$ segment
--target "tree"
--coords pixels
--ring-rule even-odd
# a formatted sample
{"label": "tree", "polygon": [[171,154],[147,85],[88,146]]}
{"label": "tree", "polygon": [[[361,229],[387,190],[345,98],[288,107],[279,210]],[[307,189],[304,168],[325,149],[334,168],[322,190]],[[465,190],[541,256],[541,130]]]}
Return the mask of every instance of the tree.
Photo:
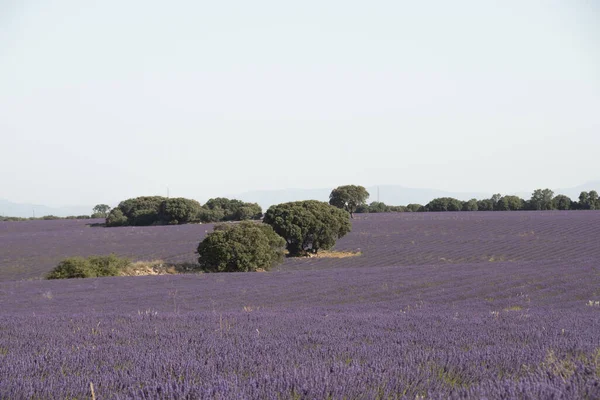
{"label": "tree", "polygon": [[594,190],[593,190],[588,193],[589,209],[594,210],[600,208],[600,204],[599,197],[598,193]]}
{"label": "tree", "polygon": [[107,218],[111,207],[105,204],[97,204],[93,209],[92,219],[93,218]]}
{"label": "tree", "polygon": [[114,227],[123,226],[127,225],[128,221],[127,218],[119,208],[114,208],[116,209],[112,209],[106,219],[106,226],[109,227]]}
{"label": "tree", "polygon": [[512,196],[509,195],[501,197],[496,203],[495,208],[496,211],[511,211],[522,210],[524,206],[524,200],[517,196]]}
{"label": "tree", "polygon": [[336,240],[347,234],[351,229],[350,217],[349,213],[327,203],[314,200],[284,203],[270,207],[266,213],[263,222],[271,226],[277,234],[284,238],[287,244],[287,248],[291,256],[299,256],[317,252],[321,249],[327,250],[334,246]]}
{"label": "tree", "polygon": [[159,219],[160,208],[163,201],[168,200],[164,197],[158,196],[143,196],[140,197],[128,199],[119,203],[118,207],[127,219],[127,225],[138,226],[146,226],[158,223]]}
{"label": "tree", "polygon": [[344,210],[350,213],[351,218],[359,205],[365,204],[370,195],[368,191],[363,186],[349,185],[337,187],[331,191],[329,204],[336,207]]}
{"label": "tree", "polygon": [[170,198],[161,202],[158,219],[165,224],[183,224],[191,222],[196,219],[201,208],[200,203],[194,200],[183,198]]}
{"label": "tree", "polygon": [[447,197],[438,198],[434,199],[428,203],[425,207],[428,211],[461,211],[463,206],[461,201],[453,198]]}
{"label": "tree", "polygon": [[208,234],[198,246],[199,262],[202,269],[211,272],[242,272],[255,271],[259,269],[268,269],[282,262],[284,256],[285,240],[275,233],[269,225],[247,221],[236,224],[222,224],[215,226],[214,231]]}
{"label": "tree", "polygon": [[579,196],[579,205],[580,209],[589,209],[590,204],[589,200],[589,196],[588,192],[582,191]]}
{"label": "tree", "polygon": [[550,210],[553,208],[553,204],[552,200],[554,196],[554,192],[549,189],[536,189],[533,193],[529,203],[532,210]]}
{"label": "tree", "polygon": [[368,207],[369,213],[383,213],[388,212],[390,211],[389,206],[382,202],[372,202]]}
{"label": "tree", "polygon": [[478,211],[493,211],[494,209],[494,204],[492,200],[490,199],[482,199],[484,200],[479,200],[477,203],[478,207]]}
{"label": "tree", "polygon": [[471,199],[468,201],[466,201],[462,203],[462,211],[477,211],[478,209],[477,199]]}
{"label": "tree", "polygon": [[262,218],[262,208],[256,203],[248,203],[235,199],[230,199],[220,197],[222,198],[210,198],[205,204],[200,214],[200,218],[202,222],[232,221],[251,220],[258,220]]}
{"label": "tree", "polygon": [[406,211],[409,212],[421,212],[425,210],[424,206],[420,204],[411,203],[406,206]]}
{"label": "tree", "polygon": [[493,195],[490,200],[492,201],[494,210],[495,210],[498,203],[502,197],[502,195],[498,193]]}
{"label": "tree", "polygon": [[553,208],[559,210],[569,210],[571,207],[571,199],[567,196],[561,194],[554,197],[553,202]]}

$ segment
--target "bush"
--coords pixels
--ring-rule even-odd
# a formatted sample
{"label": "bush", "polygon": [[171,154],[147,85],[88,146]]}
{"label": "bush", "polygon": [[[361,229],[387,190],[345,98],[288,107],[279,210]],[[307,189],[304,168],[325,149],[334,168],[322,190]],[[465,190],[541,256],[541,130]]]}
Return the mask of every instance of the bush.
{"label": "bush", "polygon": [[281,237],[276,234],[270,226],[254,222],[246,221],[237,224],[222,224],[215,227],[213,232],[209,233],[199,245],[198,250],[199,257],[198,261],[202,269],[209,272],[246,272],[261,269],[267,270],[275,265],[282,262],[284,254],[285,242]]}
{"label": "bush", "polygon": [[200,211],[201,207],[200,203],[194,200],[183,198],[170,198],[163,201],[160,205],[159,219],[161,223],[168,224],[185,224],[197,220],[198,212]]}
{"label": "bush", "polygon": [[440,211],[462,211],[463,205],[461,201],[453,198],[445,197],[441,198],[437,198],[429,202],[425,207],[429,211],[437,212]]}
{"label": "bush", "polygon": [[127,218],[119,208],[114,208],[116,209],[111,210],[107,218],[106,219],[106,226],[111,227],[123,226],[127,225],[128,221]]}
{"label": "bush", "polygon": [[337,239],[347,234],[351,229],[350,216],[348,212],[320,201],[310,200],[280,204],[270,207],[265,216],[263,222],[272,226],[275,232],[285,239],[290,256],[305,255],[309,253],[316,253],[321,249],[327,250],[333,247]]}
{"label": "bush", "polygon": [[409,212],[420,212],[424,211],[424,206],[420,205],[422,204],[417,204],[411,203],[406,206],[406,211]]}
{"label": "bush", "polygon": [[120,258],[112,254],[108,256],[93,256],[88,258],[78,257],[74,257],[68,258],[60,262],[45,278],[49,279],[91,278],[94,277],[115,276],[119,275],[121,270],[130,265],[130,261],[124,258]]}
{"label": "bush", "polygon": [[201,222],[207,223],[212,222],[254,220],[258,220],[262,218],[262,209],[257,203],[246,203],[236,199],[218,198],[212,198],[207,201],[198,214],[198,217]]}

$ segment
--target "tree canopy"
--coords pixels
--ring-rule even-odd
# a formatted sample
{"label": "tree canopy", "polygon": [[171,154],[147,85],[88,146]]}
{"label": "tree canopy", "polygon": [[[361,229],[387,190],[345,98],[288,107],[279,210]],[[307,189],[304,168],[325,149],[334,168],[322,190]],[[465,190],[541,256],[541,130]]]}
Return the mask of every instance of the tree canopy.
{"label": "tree canopy", "polygon": [[266,212],[263,222],[272,226],[275,232],[285,239],[290,256],[298,256],[310,253],[316,253],[321,249],[327,250],[333,247],[337,239],[342,237],[351,231],[349,213],[327,203],[314,200],[284,203],[270,207]]}
{"label": "tree canopy", "polygon": [[214,231],[208,234],[198,246],[198,261],[202,269],[209,272],[246,272],[261,269],[266,270],[282,262],[284,255],[285,241],[268,225],[256,222],[245,221],[238,224],[222,224],[215,226]]}
{"label": "tree canopy", "polygon": [[363,186],[349,185],[334,188],[330,195],[329,204],[349,212],[351,217],[352,217],[358,206],[365,204],[369,197],[369,193]]}

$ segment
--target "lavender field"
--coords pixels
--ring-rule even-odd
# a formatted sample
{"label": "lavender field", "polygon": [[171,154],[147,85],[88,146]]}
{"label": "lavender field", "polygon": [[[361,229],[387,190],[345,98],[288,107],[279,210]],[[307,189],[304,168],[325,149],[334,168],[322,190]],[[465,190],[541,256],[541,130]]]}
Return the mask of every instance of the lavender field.
{"label": "lavender field", "polygon": [[0,223],[0,399],[90,399],[92,381],[96,399],[449,399],[600,399],[600,212],[530,212],[381,214],[361,215],[353,222],[353,232],[338,242],[337,249],[363,252],[360,257],[289,259],[275,271],[262,273],[199,274],[47,281],[36,280],[66,256],[116,253],[144,260],[193,261],[195,248],[211,225],[194,225],[108,229],[87,227],[85,221],[51,221]]}

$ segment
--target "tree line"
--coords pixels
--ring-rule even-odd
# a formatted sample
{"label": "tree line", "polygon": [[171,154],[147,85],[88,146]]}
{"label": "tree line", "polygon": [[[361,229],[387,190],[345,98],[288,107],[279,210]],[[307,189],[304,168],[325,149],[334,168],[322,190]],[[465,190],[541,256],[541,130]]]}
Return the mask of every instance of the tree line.
{"label": "tree line", "polygon": [[577,200],[573,200],[565,195],[559,194],[555,196],[553,191],[549,189],[535,189],[530,199],[526,200],[518,196],[496,194],[488,199],[472,199],[465,201],[449,197],[435,198],[425,205],[417,204],[409,204],[405,206],[389,206],[382,202],[376,202],[366,203],[366,198],[354,207],[353,213],[411,212],[432,212],[455,211],[515,211],[528,210],[532,211],[553,210],[600,210],[600,199],[597,191],[582,192]]}

